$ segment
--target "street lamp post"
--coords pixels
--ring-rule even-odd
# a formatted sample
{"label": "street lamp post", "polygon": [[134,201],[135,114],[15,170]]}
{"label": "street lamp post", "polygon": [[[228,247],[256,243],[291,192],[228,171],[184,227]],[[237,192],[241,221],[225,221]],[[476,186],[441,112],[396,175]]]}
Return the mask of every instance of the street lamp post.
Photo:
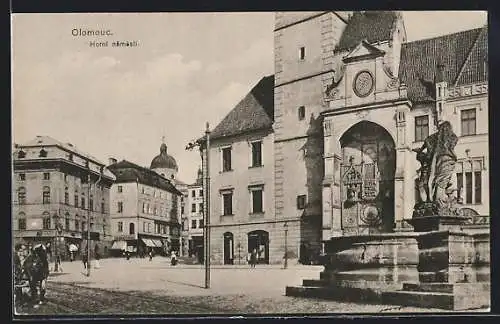
{"label": "street lamp post", "polygon": [[55,234],[54,251],[55,263],[54,268],[54,272],[58,272],[59,271],[58,256],[58,252],[59,234],[60,230],[59,217],[58,213],[55,213],[53,217],[54,217],[55,223]]}
{"label": "street lamp post", "polygon": [[91,194],[91,179],[90,174],[89,172],[88,179],[88,203],[87,216],[88,214],[87,221],[87,270],[86,274],[88,278],[90,275],[90,238],[91,240],[90,231],[90,227],[91,215],[90,211],[91,205],[91,198],[90,200]]}
{"label": "street lamp post", "polygon": [[[90,268],[91,260],[91,249],[90,245],[91,241],[91,230],[90,226],[91,214],[91,210],[93,211],[92,205],[94,201],[90,199],[91,195],[91,177],[90,170],[87,171],[89,171],[88,180],[88,215],[87,236],[87,272],[86,274],[89,278],[91,270]],[[94,192],[97,188],[97,184],[98,185],[102,178],[103,168],[101,167],[98,180],[94,183]]]}
{"label": "street lamp post", "polygon": [[204,175],[203,187],[204,197],[204,201],[203,205],[204,209],[203,213],[204,219],[204,252],[205,274],[205,287],[206,289],[210,288],[210,189],[209,158],[210,136],[209,122],[206,123],[205,138],[191,142],[186,146],[186,150],[191,150],[195,147],[199,148],[202,161],[202,168]]}
{"label": "street lamp post", "polygon": [[288,225],[286,221],[284,224],[284,232],[285,236],[284,240],[285,246],[284,263],[284,269],[287,269],[288,267],[288,250],[287,243]]}

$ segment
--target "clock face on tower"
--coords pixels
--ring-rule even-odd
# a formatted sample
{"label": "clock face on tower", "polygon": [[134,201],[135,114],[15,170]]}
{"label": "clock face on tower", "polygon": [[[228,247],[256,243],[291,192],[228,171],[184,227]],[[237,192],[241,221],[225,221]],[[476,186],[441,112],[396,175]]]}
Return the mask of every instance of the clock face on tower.
{"label": "clock face on tower", "polygon": [[358,97],[366,97],[372,92],[374,84],[374,80],[372,75],[370,72],[366,71],[360,71],[356,76],[354,82],[354,86],[353,84],[354,91]]}

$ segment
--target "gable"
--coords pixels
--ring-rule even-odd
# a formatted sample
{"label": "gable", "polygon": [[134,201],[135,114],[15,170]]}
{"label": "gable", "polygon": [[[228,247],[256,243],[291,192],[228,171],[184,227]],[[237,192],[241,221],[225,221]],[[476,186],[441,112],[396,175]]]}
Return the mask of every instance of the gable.
{"label": "gable", "polygon": [[385,52],[370,44],[365,40],[363,40],[348,54],[342,60],[347,63],[349,62],[368,59],[371,59],[382,56],[386,53]]}
{"label": "gable", "polygon": [[364,12],[356,12],[351,16],[338,44],[335,49],[335,52],[340,52],[349,50],[357,46],[361,40],[365,40],[371,44],[381,41],[387,41],[392,39],[392,32],[395,24],[399,16],[399,13],[394,11],[368,11]]}

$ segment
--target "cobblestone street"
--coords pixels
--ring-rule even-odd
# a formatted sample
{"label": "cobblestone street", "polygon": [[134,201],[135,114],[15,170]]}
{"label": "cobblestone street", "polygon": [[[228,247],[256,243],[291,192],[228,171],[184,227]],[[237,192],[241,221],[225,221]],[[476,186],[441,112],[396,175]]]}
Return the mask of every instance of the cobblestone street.
{"label": "cobblestone street", "polygon": [[49,278],[47,296],[48,303],[36,309],[20,309],[17,313],[55,315],[74,314],[93,314],[100,315],[123,314],[155,314],[159,315],[180,314],[277,314],[350,313],[419,312],[443,312],[437,309],[424,309],[386,305],[369,305],[289,297],[284,296],[285,285],[299,284],[302,279],[319,277],[321,266],[291,266],[286,271],[275,266],[261,265],[252,270],[245,266],[213,266],[211,273],[211,289],[204,289],[204,271],[202,265],[180,265],[172,268],[165,258],[157,257],[150,262],[146,259],[111,259],[101,260],[99,269],[93,268],[90,277],[85,276],[81,262],[63,263],[63,273],[54,274]]}

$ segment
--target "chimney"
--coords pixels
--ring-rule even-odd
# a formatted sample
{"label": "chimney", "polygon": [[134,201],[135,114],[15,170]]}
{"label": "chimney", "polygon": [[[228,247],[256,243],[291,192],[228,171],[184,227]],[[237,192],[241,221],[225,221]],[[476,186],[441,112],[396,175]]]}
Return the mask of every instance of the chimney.
{"label": "chimney", "polygon": [[115,158],[112,157],[108,159],[108,165],[112,165],[118,162],[117,161]]}

